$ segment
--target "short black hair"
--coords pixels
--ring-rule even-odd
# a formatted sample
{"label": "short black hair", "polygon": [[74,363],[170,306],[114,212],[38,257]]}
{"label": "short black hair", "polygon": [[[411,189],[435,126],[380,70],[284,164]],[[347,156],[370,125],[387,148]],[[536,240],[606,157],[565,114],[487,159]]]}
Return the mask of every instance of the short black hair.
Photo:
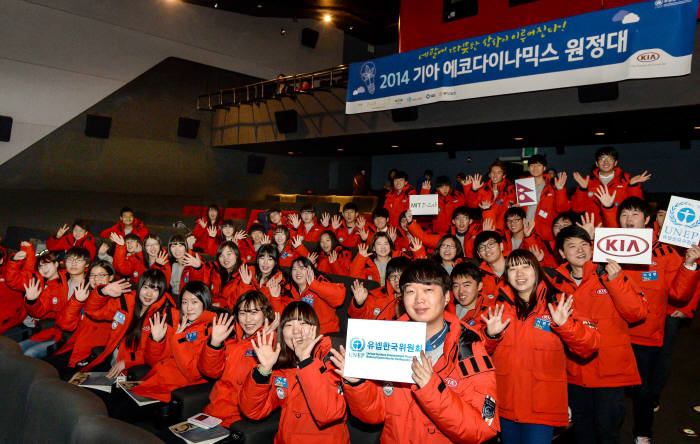
{"label": "short black hair", "polygon": [[514,216],[518,216],[524,219],[526,218],[526,213],[524,209],[520,207],[510,207],[512,208],[508,208],[504,214],[504,221],[506,221],[509,217]]}
{"label": "short black hair", "polygon": [[427,259],[419,259],[410,263],[403,272],[400,279],[399,284],[402,294],[404,293],[406,284],[415,283],[427,285],[439,285],[445,294],[451,287],[450,277],[442,266],[431,260]]}
{"label": "short black hair", "polygon": [[461,262],[454,267],[450,275],[451,280],[455,281],[454,280],[459,277],[470,277],[476,281],[477,283],[482,282],[482,274],[477,266],[470,262]]}
{"label": "short black hair", "polygon": [[307,212],[315,213],[315,209],[313,205],[311,204],[304,204],[300,209],[300,213]]}
{"label": "short black hair", "polygon": [[372,219],[379,217],[389,219],[389,211],[382,207],[381,208],[377,208],[373,211],[372,215]]}
{"label": "short black hair", "polygon": [[352,202],[347,202],[343,207],[342,211],[344,212],[347,210],[354,210],[355,212],[359,212],[358,208],[356,204]]}
{"label": "short black hair", "polygon": [[503,243],[503,238],[499,233],[495,231],[483,231],[475,237],[474,243],[474,247],[476,251],[481,244],[486,242],[490,240],[494,240],[498,243]]}
{"label": "short black hair", "polygon": [[396,272],[403,272],[408,266],[411,262],[411,260],[404,256],[398,256],[393,258],[387,263],[385,276],[388,277],[392,274]]}
{"label": "short black hair", "polygon": [[605,146],[600,148],[595,152],[595,158],[594,156],[596,163],[600,157],[607,155],[613,157],[617,162],[619,155],[617,151],[614,147],[610,146]]}
{"label": "short black hair", "polygon": [[184,285],[180,294],[180,298],[178,308],[182,314],[182,301],[183,301],[185,292],[189,292],[202,302],[204,310],[210,310],[212,306],[212,296],[211,291],[208,285],[203,282],[199,281],[190,281]]}
{"label": "short black hair", "polygon": [[403,179],[407,180],[408,178],[408,176],[406,172],[404,171],[397,171],[394,176],[394,179]]}
{"label": "short black hair", "polygon": [[566,227],[562,229],[556,237],[556,246],[557,250],[563,250],[563,246],[566,239],[572,238],[576,238],[581,239],[587,242],[591,242],[591,239],[587,231],[581,227],[576,225],[572,225]]}
{"label": "short black hair", "polygon": [[124,213],[129,212],[133,215],[134,213],[133,209],[127,206],[124,206],[120,211],[120,215],[121,217]]}
{"label": "short black hair", "polygon": [[137,235],[133,233],[128,233],[124,238],[125,241],[127,241],[131,240],[136,241],[140,244],[142,243],[141,238]]}
{"label": "short black hair", "polygon": [[633,196],[626,199],[619,205],[617,213],[617,220],[619,224],[619,217],[623,210],[636,210],[641,211],[645,214],[645,219],[654,216],[650,204],[645,200],[635,196]]}
{"label": "short black hair", "polygon": [[466,216],[471,219],[474,219],[473,215],[469,208],[465,206],[461,206],[454,209],[452,214],[451,219],[455,219],[458,216],[462,215]]}
{"label": "short black hair", "polygon": [[541,154],[535,154],[528,158],[528,165],[536,164],[540,164],[544,166],[545,167],[547,167],[547,160],[545,156]]}
{"label": "short black hair", "polygon": [[447,176],[441,175],[436,178],[435,183],[435,187],[438,188],[444,186],[451,186],[451,182],[449,178]]}
{"label": "short black hair", "polygon": [[265,228],[260,224],[259,223],[255,223],[251,225],[248,231],[248,233],[252,235],[253,232],[258,231],[264,234],[266,234]]}
{"label": "short black hair", "polygon": [[87,249],[75,246],[66,251],[65,258],[66,259],[70,257],[74,257],[78,259],[83,259],[89,265],[91,258],[90,253]]}
{"label": "short black hair", "polygon": [[424,175],[430,175],[432,177],[433,175],[433,171],[431,169],[427,169],[424,171]]}

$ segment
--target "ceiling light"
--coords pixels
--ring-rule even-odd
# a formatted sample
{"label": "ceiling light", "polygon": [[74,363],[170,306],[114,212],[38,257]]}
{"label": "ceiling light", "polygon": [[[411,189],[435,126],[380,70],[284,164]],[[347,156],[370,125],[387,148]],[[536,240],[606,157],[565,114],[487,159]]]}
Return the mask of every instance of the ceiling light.
{"label": "ceiling light", "polygon": [[605,134],[605,132],[599,131],[600,132],[595,132],[594,135],[597,136],[604,136]]}
{"label": "ceiling light", "polygon": [[435,142],[435,145],[438,146],[442,146],[445,144],[442,142]]}
{"label": "ceiling light", "polygon": [[214,3],[214,8],[218,8],[218,3]]}
{"label": "ceiling light", "polygon": [[694,126],[695,131],[696,130],[700,130],[700,126]]}
{"label": "ceiling light", "polygon": [[338,153],[339,152],[343,152],[345,150],[342,148],[337,148]]}
{"label": "ceiling light", "polygon": [[331,22],[332,18],[333,17],[329,14],[325,14],[323,17],[323,20],[328,23],[329,22]]}
{"label": "ceiling light", "polygon": [[399,148],[399,146],[397,145],[391,145],[391,148]]}
{"label": "ceiling light", "polygon": [[261,4],[257,4],[257,8],[261,8],[264,6]]}
{"label": "ceiling light", "polygon": [[289,155],[294,155],[294,152],[293,151],[289,151],[288,154]]}
{"label": "ceiling light", "polygon": [[515,142],[516,141],[521,141],[525,139],[522,137],[514,137]]}

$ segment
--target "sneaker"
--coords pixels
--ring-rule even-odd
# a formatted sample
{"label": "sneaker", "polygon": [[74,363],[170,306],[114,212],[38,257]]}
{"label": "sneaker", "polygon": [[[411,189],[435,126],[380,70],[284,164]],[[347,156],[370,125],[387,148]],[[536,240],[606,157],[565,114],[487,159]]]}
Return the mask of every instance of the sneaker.
{"label": "sneaker", "polygon": [[651,444],[651,438],[642,436],[636,436],[635,439],[634,444]]}
{"label": "sneaker", "polygon": [[697,412],[695,413],[700,413],[700,405],[696,405],[692,407],[693,411]]}

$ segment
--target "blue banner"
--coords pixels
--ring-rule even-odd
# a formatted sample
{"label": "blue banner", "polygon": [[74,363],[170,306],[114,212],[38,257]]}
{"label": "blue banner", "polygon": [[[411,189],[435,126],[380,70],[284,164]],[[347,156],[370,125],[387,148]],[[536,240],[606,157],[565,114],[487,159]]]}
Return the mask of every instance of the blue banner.
{"label": "blue banner", "polygon": [[678,76],[690,73],[698,5],[698,0],[653,0],[561,19],[513,30],[452,42],[350,65],[345,113],[352,114],[406,107],[438,102],[633,79]]}

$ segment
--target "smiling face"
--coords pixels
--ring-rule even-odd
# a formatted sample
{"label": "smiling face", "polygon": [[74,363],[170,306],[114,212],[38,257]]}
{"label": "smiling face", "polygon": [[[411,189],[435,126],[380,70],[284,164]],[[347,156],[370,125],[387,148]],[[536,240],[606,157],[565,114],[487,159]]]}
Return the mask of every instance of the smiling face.
{"label": "smiling face", "polygon": [[534,268],[529,263],[522,263],[518,264],[509,264],[507,270],[507,276],[508,282],[514,289],[522,299],[529,298],[536,284],[536,273]]}
{"label": "smiling face", "polygon": [[260,270],[265,276],[269,275],[275,267],[275,259],[268,255],[258,256],[257,262]]}
{"label": "smiling face", "polygon": [[326,233],[327,234],[322,234],[319,238],[319,244],[323,252],[327,254],[331,253],[332,243],[332,241],[330,235]]}
{"label": "smiling face", "polygon": [[127,239],[125,242],[127,252],[129,253],[133,253],[138,251],[139,247],[139,243],[137,240],[133,239]]}
{"label": "smiling face", "polygon": [[619,224],[621,228],[645,228],[649,222],[650,218],[640,209],[629,208],[631,209],[623,209],[619,214]]}
{"label": "smiling face", "polygon": [[500,243],[493,239],[488,239],[480,244],[477,248],[477,252],[480,258],[489,264],[493,263],[499,260],[503,255],[503,250],[504,248],[503,243]]}
{"label": "smiling face", "polygon": [[552,232],[555,238],[563,228],[573,225],[572,221],[568,219],[564,218],[562,218],[558,220],[552,225]]}
{"label": "smiling face", "polygon": [[385,258],[391,256],[391,247],[389,242],[385,237],[380,237],[375,240],[374,246],[374,253],[379,257]]}
{"label": "smiling face", "polygon": [[314,212],[310,211],[304,211],[302,212],[301,213],[301,218],[303,223],[306,224],[312,224],[314,220]]}
{"label": "smiling face", "polygon": [[499,166],[492,166],[489,172],[489,178],[494,185],[498,184],[504,179],[505,175],[505,173],[503,169]]}
{"label": "smiling face", "polygon": [[158,287],[155,283],[149,282],[145,282],[141,288],[138,296],[140,301],[144,307],[149,307],[158,300],[159,296],[159,291]]}
{"label": "smiling face", "polygon": [[225,239],[232,238],[234,234],[235,228],[231,225],[223,225],[221,228],[222,234]]}
{"label": "smiling face", "polygon": [[421,322],[425,322],[429,325],[433,325],[444,320],[444,310],[449,301],[449,293],[444,293],[441,287],[435,284],[428,285],[419,283],[408,283],[404,286],[403,293],[404,303],[406,311],[410,318],[414,321]]}
{"label": "smiling face", "polygon": [[238,322],[242,329],[245,337],[249,337],[264,325],[264,311],[253,302],[249,302],[239,310],[237,317]]}
{"label": "smiling face", "polygon": [[443,241],[440,247],[439,252],[440,258],[447,261],[451,261],[455,259],[457,250],[457,247],[453,239],[449,238]]}
{"label": "smiling face", "polygon": [[209,208],[207,213],[210,224],[214,224],[215,223],[217,218],[218,218],[219,213],[218,209],[214,208]]}
{"label": "smiling face", "polygon": [[306,278],[307,268],[300,262],[296,262],[292,264],[291,271],[291,275],[292,279],[298,286],[302,287],[306,287]]}
{"label": "smiling face", "polygon": [[460,275],[452,279],[452,292],[455,299],[458,304],[464,307],[471,307],[475,302],[483,286],[483,282],[477,282],[473,277],[466,275]]}
{"label": "smiling face", "polygon": [[401,190],[405,187],[406,183],[406,179],[402,178],[396,178],[394,179],[393,180],[393,184],[394,188],[397,192],[401,192]]}
{"label": "smiling face", "polygon": [[377,230],[377,231],[381,231],[385,229],[386,227],[388,222],[387,218],[386,218],[382,216],[377,216],[373,218],[373,222]]}
{"label": "smiling face", "polygon": [[68,256],[65,260],[65,264],[66,270],[69,274],[73,276],[80,275],[86,271],[87,263],[85,259],[81,257],[77,256]]}
{"label": "smiling face", "polygon": [[261,243],[264,236],[263,232],[259,230],[256,230],[250,233],[250,237],[252,238],[254,244],[257,245]]}
{"label": "smiling face", "polygon": [[238,259],[237,255],[233,249],[229,247],[224,247],[219,256],[218,260],[220,265],[226,270],[230,273],[232,272]]}
{"label": "smiling face", "polygon": [[288,240],[286,232],[283,230],[275,230],[273,234],[273,239],[275,243],[279,246],[284,246]]}
{"label": "smiling face", "polygon": [[112,280],[113,276],[109,274],[107,270],[99,266],[93,266],[89,273],[88,280],[89,284],[91,288],[95,288],[100,285],[105,285]]}
{"label": "smiling face", "polygon": [[546,166],[541,164],[542,163],[532,163],[528,165],[528,170],[533,177],[539,177],[543,175],[546,170]]}
{"label": "smiling face", "polygon": [[299,318],[291,320],[284,324],[282,329],[284,342],[290,349],[294,350],[296,346],[300,345],[303,341],[303,336],[309,336],[312,332],[314,337],[317,336],[318,332],[317,327]]}
{"label": "smiling face", "polygon": [[40,275],[44,278],[48,280],[55,278],[58,274],[58,270],[59,262],[41,262],[38,266],[38,270]]}
{"label": "smiling face", "polygon": [[75,225],[73,228],[72,233],[74,237],[75,241],[83,238],[87,233],[85,229],[78,225]]}
{"label": "smiling face", "polygon": [[573,266],[577,267],[581,267],[592,258],[592,250],[591,243],[583,239],[575,237],[564,239],[563,248],[559,250],[562,257]]}
{"label": "smiling face", "polygon": [[466,215],[460,214],[455,216],[452,221],[456,228],[458,233],[465,233],[468,229],[471,223],[471,219]]}
{"label": "smiling face", "polygon": [[159,242],[156,239],[150,238],[146,240],[145,245],[145,250],[147,254],[151,257],[156,257],[160,251],[161,247]]}
{"label": "smiling face", "polygon": [[179,260],[183,258],[186,252],[186,247],[184,243],[180,242],[174,242],[170,244],[170,251],[173,257],[177,260]]}
{"label": "smiling face", "polygon": [[512,234],[516,234],[523,231],[523,218],[518,215],[510,215],[505,221],[507,227]]}
{"label": "smiling face", "polygon": [[134,215],[131,211],[127,211],[123,213],[122,214],[120,218],[120,219],[125,227],[129,227],[133,224],[134,220]]}
{"label": "smiling face", "polygon": [[281,213],[278,211],[274,211],[270,213],[269,214],[269,218],[270,222],[276,225],[279,225],[281,221]]}
{"label": "smiling face", "polygon": [[597,158],[596,165],[600,171],[604,175],[609,175],[614,169],[617,165],[617,160],[615,160],[613,156],[609,155],[603,155]]}
{"label": "smiling face", "polygon": [[201,300],[189,291],[185,291],[182,296],[181,305],[181,313],[185,316],[187,321],[192,322],[196,321],[200,317],[204,310],[204,306]]}

